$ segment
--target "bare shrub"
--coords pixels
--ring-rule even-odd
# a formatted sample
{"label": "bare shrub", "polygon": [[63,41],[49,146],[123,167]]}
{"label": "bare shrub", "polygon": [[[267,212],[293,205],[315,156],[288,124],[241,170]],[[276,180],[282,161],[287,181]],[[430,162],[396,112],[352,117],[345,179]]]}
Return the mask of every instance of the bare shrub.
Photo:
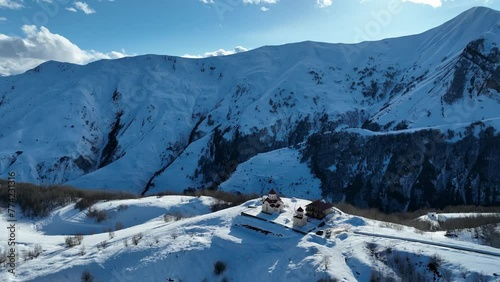
{"label": "bare shrub", "polygon": [[483,236],[485,244],[496,248],[500,248],[500,233],[496,227],[496,225],[491,224],[480,227],[480,231]]}
{"label": "bare shrub", "polygon": [[135,234],[132,238],[132,242],[134,245],[138,245],[138,244],[143,237],[143,234],[141,233],[137,233],[139,234]]}
{"label": "bare shrub", "polygon": [[210,208],[212,212],[214,212],[226,209],[231,207],[234,206],[233,204],[229,202],[225,202],[221,200],[216,200],[215,202],[211,204]]}
{"label": "bare shrub", "polygon": [[170,214],[167,213],[163,215],[163,218],[164,222],[168,222],[167,223],[172,221],[172,218]]}
{"label": "bare shrub", "polygon": [[388,222],[384,222],[380,224],[381,227],[393,229],[398,231],[402,231],[403,230],[403,226],[399,224],[396,224]]}
{"label": "bare shrub", "polygon": [[467,277],[469,281],[481,282],[485,282],[489,281],[488,276],[483,273],[479,273],[476,272],[472,273]]}
{"label": "bare shrub", "polygon": [[27,259],[32,259],[36,258],[41,254],[43,250],[42,251],[42,246],[39,244],[35,244],[34,248],[32,250],[28,250],[27,255]]}
{"label": "bare shrub", "polygon": [[378,246],[376,243],[371,242],[367,242],[366,244],[366,248],[369,250],[372,255],[374,255]]}
{"label": "bare shrub", "polygon": [[108,244],[109,243],[105,240],[101,242],[96,245],[98,250],[102,250],[107,248]]}
{"label": "bare shrub", "polygon": [[97,203],[97,201],[96,199],[86,198],[82,198],[75,204],[75,208],[81,211],[91,207],[92,206],[96,203]]}
{"label": "bare shrub", "polygon": [[[408,253],[403,253],[389,249],[378,252],[376,257],[390,268],[390,269],[400,278],[396,280],[407,281],[424,282],[425,278],[419,271],[418,267],[414,264],[412,259]],[[385,276],[381,271],[374,269],[371,274],[370,281],[388,281],[395,280],[390,277]]]}
{"label": "bare shrub", "polygon": [[174,211],[176,212],[168,213],[164,214],[163,218],[165,222],[178,221],[186,217],[179,211]]}
{"label": "bare shrub", "polygon": [[82,244],[79,251],[79,255],[82,256],[86,254],[85,246],[83,245]]}
{"label": "bare shrub", "polygon": [[0,264],[2,264],[6,262],[7,260],[7,253],[4,249],[4,251],[0,252]]}
{"label": "bare shrub", "polygon": [[87,214],[86,212],[87,217],[95,219],[97,223],[98,222],[99,223],[107,219],[108,216],[106,210],[99,210],[91,207],[91,208],[88,209]]}
{"label": "bare shrub", "polygon": [[65,238],[65,246],[68,248],[72,247],[77,245],[76,240],[74,240],[74,238],[70,236],[69,236]]}
{"label": "bare shrub", "polygon": [[[395,213],[387,214],[382,212],[377,209],[361,209],[343,202],[337,204],[336,207],[346,213],[384,222],[409,226],[425,231],[431,231],[435,229],[431,223],[415,219],[430,212],[436,210],[427,209],[423,209],[411,212],[401,213]],[[440,223],[440,227],[436,229],[444,231],[458,229],[473,228],[490,224],[496,224],[500,223],[500,215],[480,215],[462,218],[452,218]],[[454,206],[452,207],[446,207],[439,212],[444,213],[469,213],[474,212],[489,213],[500,212],[500,207],[486,207],[464,206]],[[398,230],[402,227],[393,226]]]}
{"label": "bare shrub", "polygon": [[116,222],[115,226],[115,230],[120,230],[124,228],[124,227],[123,223],[119,222]]}
{"label": "bare shrub", "polygon": [[330,278],[332,277],[329,277],[325,278],[321,278],[316,282],[336,282],[340,280],[332,278]]}
{"label": "bare shrub", "polygon": [[218,260],[220,261],[215,262],[214,267],[214,271],[215,275],[219,276],[220,275],[226,270],[226,263],[223,263],[225,262]]}
{"label": "bare shrub", "polygon": [[78,244],[79,246],[83,240],[84,236],[83,238],[83,235],[79,234],[77,235],[74,236],[74,237]]}
{"label": "bare shrub", "polygon": [[122,211],[127,210],[129,206],[124,204],[120,204],[117,208],[117,211]]}
{"label": "bare shrub", "polygon": [[452,230],[461,229],[474,228],[491,224],[496,224],[500,223],[500,215],[478,215],[476,216],[471,216],[459,218],[452,218],[440,223],[440,230]]}
{"label": "bare shrub", "polygon": [[76,245],[80,245],[83,239],[83,235],[77,235],[75,236],[67,236],[65,239],[65,244],[66,248],[70,248],[76,246]]}
{"label": "bare shrub", "polygon": [[[137,196],[132,194],[119,192],[120,193],[83,189],[79,189],[69,186],[51,185],[47,186],[37,185],[19,182],[16,185],[16,203],[20,208],[24,216],[31,217],[43,217],[48,216],[51,211],[58,207],[70,204],[76,202],[75,207],[81,210],[88,208],[95,202],[104,200],[123,199],[128,199],[137,198]],[[6,205],[8,197],[8,186],[6,180],[0,180],[0,205]]]}
{"label": "bare shrub", "polygon": [[254,193],[250,194],[235,193],[222,191],[223,190],[209,189],[202,189],[188,188],[183,191],[183,195],[194,196],[208,196],[219,200],[210,208],[213,210],[218,210],[235,206],[237,206],[251,199],[260,198],[260,195]]}
{"label": "bare shrub", "polygon": [[83,272],[81,276],[81,281],[84,282],[93,282],[94,280],[94,278],[92,274],[87,270],[83,271]]}
{"label": "bare shrub", "polygon": [[109,239],[113,239],[115,235],[114,231],[110,230],[108,233],[108,235]]}

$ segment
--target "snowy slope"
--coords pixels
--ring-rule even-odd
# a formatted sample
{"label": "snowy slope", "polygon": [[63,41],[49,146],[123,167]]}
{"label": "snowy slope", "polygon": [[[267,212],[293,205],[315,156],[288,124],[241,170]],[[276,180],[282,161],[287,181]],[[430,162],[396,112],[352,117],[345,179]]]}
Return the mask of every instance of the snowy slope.
{"label": "snowy slope", "polygon": [[[448,127],[458,131],[477,121],[492,121],[498,119],[499,90],[498,55],[500,12],[485,8],[474,8],[441,26],[418,35],[352,45],[307,42],[265,47],[232,56],[192,59],[152,55],[95,62],[85,66],[48,62],[23,74],[0,78],[0,177],[5,177],[9,171],[16,171],[18,180],[43,184],[64,183],[79,187],[121,190],[147,194],[167,190],[220,186],[228,190],[238,190],[251,185],[250,191],[260,192],[263,180],[270,179],[282,187],[284,194],[312,198],[325,193],[324,187],[330,184],[304,168],[301,152],[287,151],[306,141],[312,134],[362,128],[389,134],[402,128],[417,129]],[[347,178],[344,183],[352,183],[355,179]],[[491,123],[498,130],[498,122]]]}
{"label": "snowy slope", "polygon": [[165,214],[187,218],[198,215],[210,213],[210,205],[215,201],[209,197],[169,196],[171,197],[150,197],[138,199],[105,202],[93,205],[93,208],[102,211],[106,211],[108,217],[103,221],[98,223],[95,219],[87,217],[87,210],[80,211],[74,208],[74,205],[69,205],[56,210],[47,218],[36,222],[33,226],[34,229],[48,235],[64,235],[87,234],[100,233],[115,229],[118,222],[124,228],[126,228],[142,224],[149,221],[162,220]]}
{"label": "snowy slope", "polygon": [[[282,195],[292,195],[296,197],[314,199],[321,198],[320,181],[311,175],[309,169],[305,163],[301,163],[299,151],[287,148],[266,153],[260,154],[240,165],[228,181],[224,182],[219,188],[226,191],[239,191],[243,193],[255,193],[260,195],[266,193],[270,190],[279,187],[279,193]],[[272,168],[272,173],[268,173],[270,168]]]}
{"label": "snowy slope", "polygon": [[[30,249],[37,243],[42,244],[43,252],[39,257],[32,260],[20,261],[16,268],[17,277],[12,276],[2,267],[0,274],[1,281],[79,281],[83,271],[87,270],[95,277],[95,281],[164,281],[168,279],[175,281],[219,281],[224,278],[232,281],[262,281],[315,281],[329,276],[344,281],[369,281],[376,271],[399,281],[408,277],[392,265],[393,257],[407,258],[417,274],[426,281],[432,280],[436,274],[428,268],[432,256],[438,255],[437,272],[450,281],[477,281],[480,274],[489,281],[499,281],[498,275],[500,250],[489,247],[480,246],[470,242],[459,242],[446,238],[443,234],[417,233],[411,228],[400,227],[396,230],[383,223],[353,216],[337,211],[325,219],[326,225],[314,231],[332,229],[331,239],[311,233],[304,235],[280,224],[290,220],[296,205],[307,204],[308,200],[284,198],[286,206],[284,214],[269,216],[259,214],[261,200],[254,200],[237,207],[167,223],[160,219],[147,221],[115,232],[115,237],[109,240],[107,232],[84,236],[82,243],[84,251],[80,245],[69,249],[63,246],[64,236],[46,233],[32,228],[37,222],[21,221],[17,234],[19,251]],[[138,208],[136,214],[147,213],[152,206],[161,206],[151,198],[134,200]],[[158,199],[172,208],[177,206],[181,211],[196,203],[183,204],[179,197],[165,197]],[[219,277],[213,273],[214,263],[219,260],[226,263],[226,269]],[[254,212],[278,224],[242,215],[241,212]],[[132,244],[131,237],[142,232],[144,236],[137,245]],[[71,205],[53,213],[64,215],[71,215]],[[108,205],[133,204],[129,201],[113,201]],[[6,228],[5,214],[1,215],[0,228]],[[65,232],[77,231],[74,226],[66,225]],[[310,218],[310,224],[317,226],[320,222]],[[106,248],[97,248],[104,241],[108,242]],[[441,244],[448,247],[436,247]]]}

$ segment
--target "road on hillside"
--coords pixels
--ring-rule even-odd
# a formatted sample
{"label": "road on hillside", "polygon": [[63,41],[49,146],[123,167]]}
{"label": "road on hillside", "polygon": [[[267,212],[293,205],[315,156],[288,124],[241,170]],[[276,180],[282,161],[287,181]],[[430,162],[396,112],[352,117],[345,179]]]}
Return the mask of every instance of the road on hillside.
{"label": "road on hillside", "polygon": [[372,233],[368,232],[358,231],[353,231],[354,234],[362,235],[367,236],[384,238],[401,240],[437,246],[464,251],[473,252],[481,254],[494,256],[496,257],[500,257],[500,249],[498,252],[478,249],[471,248],[469,247],[444,243],[429,241],[410,238],[407,238],[390,235]]}

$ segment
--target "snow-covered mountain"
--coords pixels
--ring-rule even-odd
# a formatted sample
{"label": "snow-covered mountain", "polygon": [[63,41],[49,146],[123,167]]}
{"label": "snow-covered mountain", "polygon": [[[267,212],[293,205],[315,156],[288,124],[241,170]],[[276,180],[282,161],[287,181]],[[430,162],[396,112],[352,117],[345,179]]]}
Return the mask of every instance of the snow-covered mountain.
{"label": "snow-covered mountain", "polygon": [[[261,199],[251,200],[243,205],[212,213],[207,208],[214,200],[207,197],[166,196],[143,198],[135,200],[121,200],[98,203],[94,207],[110,215],[99,224],[85,216],[85,211],[78,211],[73,204],[57,209],[46,219],[30,219],[19,217],[17,224],[17,262],[15,267],[3,264],[0,268],[0,281],[62,281],[91,281],[80,279],[85,272],[96,281],[120,282],[133,281],[311,281],[499,281],[500,249],[477,244],[479,239],[467,238],[459,240],[446,237],[444,232],[422,232],[411,228],[350,215],[337,210],[321,221],[310,218],[308,224],[298,231],[313,230],[305,235],[290,228],[293,212],[310,201],[293,198],[283,198],[285,208],[283,213],[271,215],[260,213]],[[70,247],[64,243],[69,234],[83,234],[78,245]],[[179,212],[183,218],[179,220],[165,221],[161,213]],[[0,213],[0,226],[4,231],[9,225],[6,213]],[[111,232],[116,221],[122,222],[125,228]],[[256,214],[259,219],[241,214]],[[10,253],[1,245],[0,252]],[[224,266],[214,270],[217,262]],[[9,273],[14,268],[15,275]]]}
{"label": "snow-covered mountain", "polygon": [[500,12],[484,8],[473,8],[441,26],[418,35],[350,45],[309,42],[264,47],[231,56],[193,59],[153,55],[100,61],[83,66],[53,62],[47,62],[23,74],[0,78],[0,176],[6,178],[8,171],[15,171],[19,181],[47,184],[64,183],[79,187],[124,190],[146,194],[169,190],[181,191],[188,188],[214,187],[245,192],[262,192],[273,186],[287,195],[308,198],[323,196],[337,200],[343,199],[361,206],[377,206],[386,210],[402,210],[451,204],[498,204],[500,200],[500,146],[500,113]]}

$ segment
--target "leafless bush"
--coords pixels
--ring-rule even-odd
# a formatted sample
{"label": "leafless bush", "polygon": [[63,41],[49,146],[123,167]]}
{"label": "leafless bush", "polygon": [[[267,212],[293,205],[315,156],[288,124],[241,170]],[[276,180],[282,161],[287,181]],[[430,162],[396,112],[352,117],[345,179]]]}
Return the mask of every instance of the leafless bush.
{"label": "leafless bush", "polygon": [[485,225],[479,228],[479,232],[481,233],[484,240],[485,244],[491,246],[491,247],[500,248],[500,233],[498,230],[497,225],[491,224],[487,225]]}
{"label": "leafless bush", "polygon": [[479,273],[475,272],[473,273],[472,273],[466,278],[469,278],[468,281],[483,282],[487,282],[489,281],[488,276],[483,273]]}
{"label": "leafless bush", "polygon": [[[20,182],[16,184],[16,204],[18,204],[23,214],[28,217],[45,217],[55,208],[77,202],[75,207],[83,210],[89,207],[94,203],[101,200],[124,199],[138,198],[134,194],[108,192],[84,189],[79,189],[69,186],[61,186],[57,185],[43,186]],[[8,186],[6,180],[0,180],[0,205],[6,205],[8,197]]]}
{"label": "leafless bush", "polygon": [[29,250],[28,250],[27,254],[27,258],[29,259],[33,259],[38,257],[42,252],[42,246],[39,244],[35,244],[34,248]]}
{"label": "leafless bush", "polygon": [[223,200],[216,200],[215,202],[211,204],[210,208],[212,212],[214,212],[226,209],[231,207],[234,206],[232,203],[221,201]]}
{"label": "leafless bush", "polygon": [[102,250],[107,248],[108,244],[109,243],[105,240],[101,242],[96,245],[98,250]]}
{"label": "leafless bush", "polygon": [[[425,231],[432,231],[434,229],[431,223],[414,219],[428,213],[431,209],[423,209],[412,212],[402,213],[395,213],[387,214],[375,209],[361,209],[346,203],[340,203],[336,205],[336,207],[346,213],[371,219],[391,223],[409,226]],[[500,215],[480,215],[468,217],[449,219],[440,223],[440,227],[436,229],[444,231],[458,229],[473,228],[490,224],[496,224],[500,223]],[[485,207],[463,206],[454,206],[452,207],[447,207],[440,211],[443,213],[462,213],[479,212],[483,213],[487,212],[491,213],[500,212],[500,207]]]}
{"label": "leafless bush", "polygon": [[403,226],[402,225],[388,222],[382,222],[380,225],[381,227],[393,229],[399,231],[403,230]]}
{"label": "leafless bush", "polygon": [[378,246],[376,243],[371,242],[367,242],[366,244],[366,248],[369,250],[372,255],[374,255],[376,250]]}
{"label": "leafless bush", "polygon": [[132,238],[132,242],[134,245],[138,245],[139,241],[143,238],[143,234],[141,233],[137,233],[139,234],[135,234]]}
{"label": "leafless bush", "polygon": [[215,262],[214,267],[214,271],[215,275],[219,276],[220,275],[225,271],[227,266],[225,262],[218,260],[220,261]]}
{"label": "leafless bush", "polygon": [[183,190],[185,195],[196,196],[208,196],[222,201],[227,203],[231,203],[234,207],[235,206],[239,205],[251,199],[260,198],[260,196],[256,194],[247,194],[227,192],[221,190],[201,189],[188,189]]}
{"label": "leafless bush", "polygon": [[106,210],[99,210],[91,207],[91,208],[88,209],[87,214],[86,212],[87,217],[95,219],[97,223],[98,222],[99,223],[107,219],[108,216]]}
{"label": "leafless bush", "polygon": [[7,253],[4,249],[4,251],[1,251],[0,254],[0,265],[6,262],[7,260]]}
{"label": "leafless bush", "polygon": [[478,215],[476,216],[471,216],[459,218],[455,218],[447,219],[446,221],[440,222],[440,230],[452,230],[461,229],[474,228],[491,224],[496,224],[500,223],[500,215]]}
{"label": "leafless bush", "polygon": [[177,221],[182,219],[184,218],[183,214],[179,211],[175,211],[177,212],[168,213],[164,214],[163,218],[165,222]]}
{"label": "leafless bush", "polygon": [[116,222],[115,226],[115,230],[120,230],[124,228],[124,225],[120,222]]}
{"label": "leafless bush", "polygon": [[325,278],[321,278],[316,282],[336,282],[340,280],[332,278],[330,278],[332,277],[329,277]]}
{"label": "leafless bush", "polygon": [[403,253],[389,249],[379,251],[375,257],[376,257],[386,265],[392,270],[394,274],[398,276],[398,279],[388,276],[378,269],[373,269],[370,277],[370,281],[394,281],[398,280],[405,281],[425,282],[425,276],[421,273],[420,273],[418,268],[408,253]]}
{"label": "leafless bush", "polygon": [[81,281],[84,282],[93,282],[94,280],[94,278],[92,274],[87,270],[83,271],[83,272],[81,276]]}
{"label": "leafless bush", "polygon": [[123,211],[127,209],[128,209],[129,206],[124,204],[120,204],[117,208],[117,211]]}
{"label": "leafless bush", "polygon": [[75,236],[67,236],[65,239],[65,244],[66,248],[70,248],[76,246],[76,245],[80,245],[83,239],[83,235],[77,235]]}
{"label": "leafless bush", "polygon": [[113,239],[115,235],[114,230],[113,232],[112,230],[108,232],[108,235],[109,239]]}
{"label": "leafless bush", "polygon": [[83,245],[82,244],[79,251],[79,255],[82,256],[86,254],[85,246]]}

